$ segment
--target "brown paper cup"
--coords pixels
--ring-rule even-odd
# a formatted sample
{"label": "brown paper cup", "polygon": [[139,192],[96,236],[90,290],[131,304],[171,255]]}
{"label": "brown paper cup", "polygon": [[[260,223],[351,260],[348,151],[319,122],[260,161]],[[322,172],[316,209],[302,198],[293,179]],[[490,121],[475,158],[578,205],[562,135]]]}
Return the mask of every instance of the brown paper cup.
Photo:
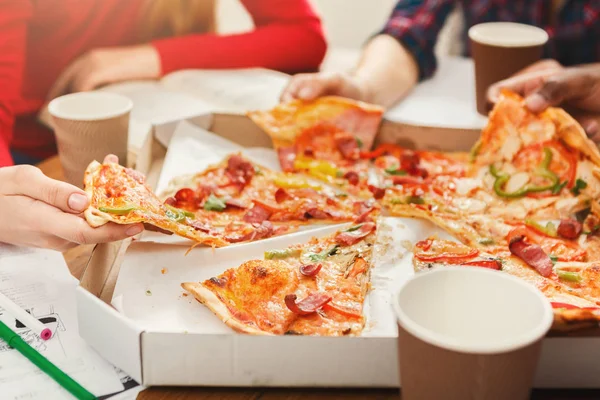
{"label": "brown paper cup", "polygon": [[129,119],[132,103],[128,98],[117,94],[101,92],[84,92],[66,95],[55,99],[48,104],[48,110],[52,117],[52,122],[57,142],[59,156],[63,168],[66,181],[78,187],[82,187],[84,171],[92,160],[101,161],[108,154],[114,154],[118,156],[121,164],[126,165],[127,153]]}
{"label": "brown paper cup", "polygon": [[541,59],[544,46],[548,39],[548,35],[543,29],[528,25],[508,22],[492,22],[475,25],[468,31],[471,48],[471,54],[474,61],[477,110],[480,114],[487,115],[488,107],[486,92],[490,85],[507,78],[531,64]]}
{"label": "brown paper cup", "polygon": [[549,301],[533,286],[507,274],[475,267],[453,267],[418,274],[401,288],[394,301],[399,327],[399,346],[400,382],[403,400],[525,400],[529,397],[543,338],[552,325],[553,315]]}

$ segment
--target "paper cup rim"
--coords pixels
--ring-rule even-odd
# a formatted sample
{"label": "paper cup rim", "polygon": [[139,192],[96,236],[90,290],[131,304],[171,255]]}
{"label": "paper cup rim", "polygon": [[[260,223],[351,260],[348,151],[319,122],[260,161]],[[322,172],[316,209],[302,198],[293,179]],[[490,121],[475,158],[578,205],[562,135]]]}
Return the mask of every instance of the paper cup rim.
{"label": "paper cup rim", "polygon": [[[542,28],[532,25],[515,22],[505,22],[497,21],[495,22],[487,22],[474,25],[469,28],[468,32],[468,36],[471,40],[484,45],[510,48],[529,47],[544,45],[549,39],[548,33]],[[478,30],[489,28],[487,27],[500,27],[515,28],[523,30],[528,30],[537,34],[540,38],[531,38],[529,42],[525,40],[517,43],[512,43],[504,41],[501,39],[491,39],[482,37]]]}
{"label": "paper cup rim", "polygon": [[[61,96],[54,99],[48,104],[48,111],[53,117],[67,120],[80,121],[95,121],[109,119],[121,116],[130,112],[133,107],[133,102],[128,97],[115,93],[95,91],[89,92],[81,92],[73,93]],[[86,97],[90,98],[92,97],[108,99],[113,99],[122,102],[122,107],[117,108],[113,111],[95,114],[91,113],[85,115],[73,113],[66,113],[60,110],[60,105],[66,101]]]}
{"label": "paper cup rim", "polygon": [[[508,274],[477,267],[445,267],[428,271],[420,272],[402,284],[394,294],[393,305],[398,324],[410,334],[431,345],[448,350],[469,354],[500,354],[521,349],[536,342],[544,337],[551,327],[554,319],[553,310],[549,300],[536,288],[530,284]],[[498,279],[506,279],[531,291],[541,302],[543,310],[543,314],[539,324],[536,328],[517,337],[493,344],[466,344],[450,340],[444,334],[439,334],[421,326],[410,318],[401,308],[399,304],[399,295],[411,282],[432,274],[459,272],[471,274],[493,274],[499,277]]]}

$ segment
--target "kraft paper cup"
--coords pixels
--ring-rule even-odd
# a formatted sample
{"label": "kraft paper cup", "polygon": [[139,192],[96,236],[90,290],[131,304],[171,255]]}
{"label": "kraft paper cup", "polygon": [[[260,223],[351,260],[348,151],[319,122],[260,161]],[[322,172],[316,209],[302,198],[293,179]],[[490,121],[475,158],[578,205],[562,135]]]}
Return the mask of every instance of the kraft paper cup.
{"label": "kraft paper cup", "polygon": [[477,267],[451,267],[418,274],[401,287],[395,299],[394,304],[399,326],[399,357],[402,400],[523,400],[528,399],[541,348],[542,339],[551,327],[554,316],[549,301],[533,286],[510,275]]}
{"label": "kraft paper cup", "polygon": [[78,187],[82,187],[84,171],[92,160],[102,161],[106,154],[114,154],[118,156],[121,164],[126,165],[129,119],[131,109],[133,105],[130,99],[121,95],[103,92],[81,92],[58,97],[49,103],[48,110],[52,117],[52,123],[56,137],[59,156],[63,167],[66,181]]}
{"label": "kraft paper cup", "polygon": [[530,25],[508,22],[490,22],[472,26],[468,32],[475,69],[475,78],[477,111],[486,116],[489,108],[486,93],[489,86],[512,75],[531,64],[541,59],[543,52],[543,47],[548,40],[548,34],[543,29]]}

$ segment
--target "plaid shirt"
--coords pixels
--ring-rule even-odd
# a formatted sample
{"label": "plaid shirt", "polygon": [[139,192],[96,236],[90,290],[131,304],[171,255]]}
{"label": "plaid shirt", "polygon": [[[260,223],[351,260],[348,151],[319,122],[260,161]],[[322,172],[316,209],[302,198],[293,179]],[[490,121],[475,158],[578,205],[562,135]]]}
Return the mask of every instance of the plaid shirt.
{"label": "plaid shirt", "polygon": [[566,0],[553,15],[552,1],[548,0],[400,0],[395,7],[390,18],[381,33],[393,36],[413,55],[419,67],[421,80],[430,77],[435,72],[436,64],[434,49],[438,34],[444,24],[447,17],[457,4],[461,5],[464,18],[464,27],[461,36],[465,44],[465,56],[470,55],[468,36],[468,29],[475,24],[494,21],[520,22],[544,28],[549,35],[549,40],[544,49],[544,57],[554,59],[565,65],[573,65],[600,61],[600,0]]}

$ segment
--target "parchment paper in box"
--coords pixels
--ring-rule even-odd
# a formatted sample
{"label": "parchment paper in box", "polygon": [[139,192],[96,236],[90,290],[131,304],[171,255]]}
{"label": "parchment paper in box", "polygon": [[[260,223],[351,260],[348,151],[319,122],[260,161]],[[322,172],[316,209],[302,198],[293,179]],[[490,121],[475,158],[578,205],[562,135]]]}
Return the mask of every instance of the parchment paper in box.
{"label": "parchment paper in box", "polygon": [[[250,365],[250,360],[241,358],[240,352],[248,352],[258,343],[263,343],[264,338],[235,333],[205,307],[200,304],[191,296],[184,296],[180,284],[186,281],[203,281],[251,259],[262,259],[265,250],[284,248],[290,244],[307,242],[313,236],[320,237],[336,231],[341,226],[330,226],[250,243],[218,249],[196,248],[186,256],[184,247],[161,244],[138,242],[131,245],[124,257],[112,302],[116,309],[143,329],[143,342],[161,337],[169,340],[161,343],[160,348],[144,347],[144,380],[156,384],[157,378],[168,384],[182,384],[187,380],[204,384],[216,384],[214,380],[227,385],[254,385],[259,382],[275,386],[295,385],[384,386],[395,386],[397,381],[395,352],[397,329],[390,301],[392,292],[398,284],[412,274],[411,257],[406,257],[410,244],[431,232],[440,232],[434,227],[422,221],[409,219],[383,218],[374,253],[374,268],[372,272],[372,288],[365,303],[366,326],[361,338],[270,338],[273,342],[265,352],[245,355],[254,359],[260,357],[261,367],[248,370],[240,376],[236,367],[224,375],[212,376],[210,381],[203,375],[207,367],[179,369],[176,375],[167,370],[177,362],[173,355],[184,352],[179,347],[182,343],[172,338],[184,336],[190,347],[187,352],[202,359],[215,369],[224,373],[228,365],[239,363]],[[329,364],[333,369],[323,376],[308,367],[301,378],[290,376],[274,367],[284,363],[283,353],[302,365],[303,360],[317,365]],[[196,346],[200,342],[204,346],[214,340],[214,345],[229,347],[233,343],[247,342],[248,349],[235,344],[229,359],[202,353]],[[302,354],[296,346],[308,346],[314,349],[308,354]],[[358,342],[361,350],[354,352]]]}
{"label": "parchment paper in box", "polygon": [[[195,174],[203,171],[210,166],[219,163],[230,154],[240,152],[252,161],[277,172],[281,170],[277,154],[272,148],[262,147],[246,147],[224,138],[188,121],[183,121],[178,124],[169,140],[169,145],[155,191],[160,194],[165,192],[173,178]],[[191,240],[174,235],[165,235],[160,233],[145,231],[140,240],[149,242],[188,245],[192,244]],[[315,224],[301,226],[300,230],[310,230],[323,225]],[[238,136],[243,137],[246,132],[240,131]]]}

